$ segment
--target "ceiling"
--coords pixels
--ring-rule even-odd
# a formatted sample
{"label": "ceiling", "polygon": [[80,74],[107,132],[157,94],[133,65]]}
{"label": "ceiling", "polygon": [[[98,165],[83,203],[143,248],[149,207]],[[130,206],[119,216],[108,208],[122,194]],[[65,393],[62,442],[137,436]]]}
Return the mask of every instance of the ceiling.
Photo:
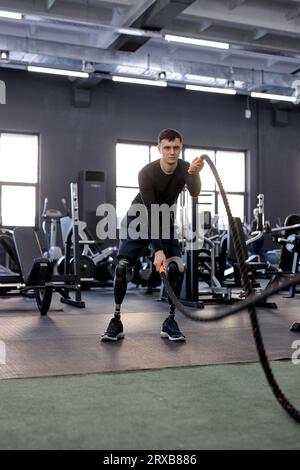
{"label": "ceiling", "polygon": [[[9,58],[0,59],[0,68],[26,69],[28,64],[49,67],[90,71],[90,79],[76,79],[77,86],[93,86],[114,74],[157,79],[160,72],[165,72],[169,86],[183,86],[188,83],[217,86],[234,86],[239,93],[246,94],[253,90],[289,95],[295,91],[300,94],[300,0],[83,0],[0,0],[0,10],[22,13],[22,20],[0,18],[0,51],[9,51]],[[165,40],[165,34],[169,34],[229,43],[229,49],[219,49],[210,47],[172,43]]]}

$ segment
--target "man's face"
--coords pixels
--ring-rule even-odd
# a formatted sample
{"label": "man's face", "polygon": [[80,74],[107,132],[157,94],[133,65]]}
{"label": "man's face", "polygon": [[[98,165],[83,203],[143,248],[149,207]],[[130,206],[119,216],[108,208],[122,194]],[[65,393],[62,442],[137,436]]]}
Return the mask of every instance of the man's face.
{"label": "man's face", "polygon": [[159,143],[158,148],[159,151],[164,162],[170,165],[172,165],[176,164],[180,156],[180,155],[182,148],[182,144],[179,138],[174,139],[176,140],[171,141],[164,139]]}

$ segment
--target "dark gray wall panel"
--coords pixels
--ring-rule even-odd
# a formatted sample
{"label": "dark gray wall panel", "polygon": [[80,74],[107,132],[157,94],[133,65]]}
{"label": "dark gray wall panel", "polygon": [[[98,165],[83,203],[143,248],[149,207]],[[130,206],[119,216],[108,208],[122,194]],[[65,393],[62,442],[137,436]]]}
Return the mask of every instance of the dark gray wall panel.
{"label": "dark gray wall panel", "polygon": [[267,216],[273,223],[279,215],[282,219],[288,212],[297,211],[300,193],[299,174],[300,167],[298,130],[300,125],[300,114],[294,110],[288,113],[288,126],[274,128],[272,104],[251,102],[252,120],[245,120],[246,97],[219,96],[188,91],[177,88],[164,89],[113,83],[109,81],[102,81],[92,92],[91,106],[83,108],[74,107],[72,99],[72,82],[66,78],[42,76],[20,71],[2,70],[0,77],[7,85],[7,105],[0,105],[0,130],[39,132],[41,136],[41,187],[40,202],[47,195],[52,206],[58,206],[60,197],[69,196],[69,182],[77,179],[80,169],[105,170],[107,179],[107,202],[115,203],[115,144],[118,139],[141,141],[156,141],[157,135],[162,128],[173,127],[183,133],[185,143],[189,145],[218,147],[248,151],[249,186],[251,199],[248,203],[248,210],[256,204],[256,194],[263,191],[266,196]]}

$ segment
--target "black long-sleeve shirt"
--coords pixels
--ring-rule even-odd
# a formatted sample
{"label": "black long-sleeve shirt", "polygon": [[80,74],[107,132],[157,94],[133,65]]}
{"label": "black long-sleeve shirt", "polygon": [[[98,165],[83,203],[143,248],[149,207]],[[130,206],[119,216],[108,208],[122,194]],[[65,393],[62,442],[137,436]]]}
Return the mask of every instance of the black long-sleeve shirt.
{"label": "black long-sleeve shirt", "polygon": [[[189,163],[179,159],[175,171],[169,175],[163,172],[160,166],[160,159],[146,165],[139,173],[138,177],[139,187],[139,192],[132,202],[132,204],[142,204],[146,207],[148,215],[148,221],[149,237],[151,233],[151,205],[155,204],[159,205],[166,204],[170,207],[175,204],[180,193],[186,184],[191,196],[195,197],[199,195],[201,188],[200,175],[191,175],[188,173]],[[154,250],[157,251],[162,249],[161,237],[151,238],[151,240]]]}

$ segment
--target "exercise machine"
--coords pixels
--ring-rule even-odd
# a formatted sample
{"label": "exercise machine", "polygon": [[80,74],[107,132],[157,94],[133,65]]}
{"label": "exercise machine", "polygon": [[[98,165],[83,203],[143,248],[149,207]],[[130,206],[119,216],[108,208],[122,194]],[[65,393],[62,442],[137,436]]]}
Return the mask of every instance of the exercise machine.
{"label": "exercise machine", "polygon": [[[48,200],[47,196],[44,200],[44,205],[42,215],[42,229],[44,233],[47,244],[47,251],[45,255],[54,265],[62,256],[62,251],[61,247],[57,243],[57,234],[58,230],[59,222],[63,215],[61,211],[57,209],[48,208]],[[62,202],[65,208],[66,204],[65,199],[62,199]],[[50,228],[48,231],[48,226]]]}
{"label": "exercise machine", "polygon": [[[117,253],[117,246],[111,246],[101,250],[98,242],[92,239],[90,232],[88,231],[86,222],[78,219],[77,229],[78,233],[78,273],[81,283],[86,287],[96,287],[111,286],[114,276],[114,270]],[[63,246],[64,246],[63,255],[57,262],[57,269],[60,274],[68,274],[74,272],[74,258],[73,253],[74,249],[73,226],[72,219],[67,211],[67,215],[60,218],[60,222]],[[76,198],[78,201],[78,195],[76,192]]]}
{"label": "exercise machine", "polygon": [[[73,254],[74,258],[74,273],[65,275],[57,275],[53,273],[53,265],[50,259],[44,257],[42,251],[37,234],[32,227],[16,227],[11,234],[5,233],[4,239],[2,236],[2,246],[9,247],[9,252],[17,261],[19,269],[19,273],[6,273],[6,275],[0,277],[0,291],[7,293],[16,291],[22,294],[30,292],[35,297],[38,309],[42,315],[46,315],[50,307],[52,298],[53,292],[57,292],[61,294],[61,302],[81,308],[85,308],[85,304],[81,298],[81,287],[78,272],[78,208],[76,195],[77,193],[76,183],[71,183],[72,217],[74,248]],[[75,299],[70,296],[71,291],[75,291]]]}

